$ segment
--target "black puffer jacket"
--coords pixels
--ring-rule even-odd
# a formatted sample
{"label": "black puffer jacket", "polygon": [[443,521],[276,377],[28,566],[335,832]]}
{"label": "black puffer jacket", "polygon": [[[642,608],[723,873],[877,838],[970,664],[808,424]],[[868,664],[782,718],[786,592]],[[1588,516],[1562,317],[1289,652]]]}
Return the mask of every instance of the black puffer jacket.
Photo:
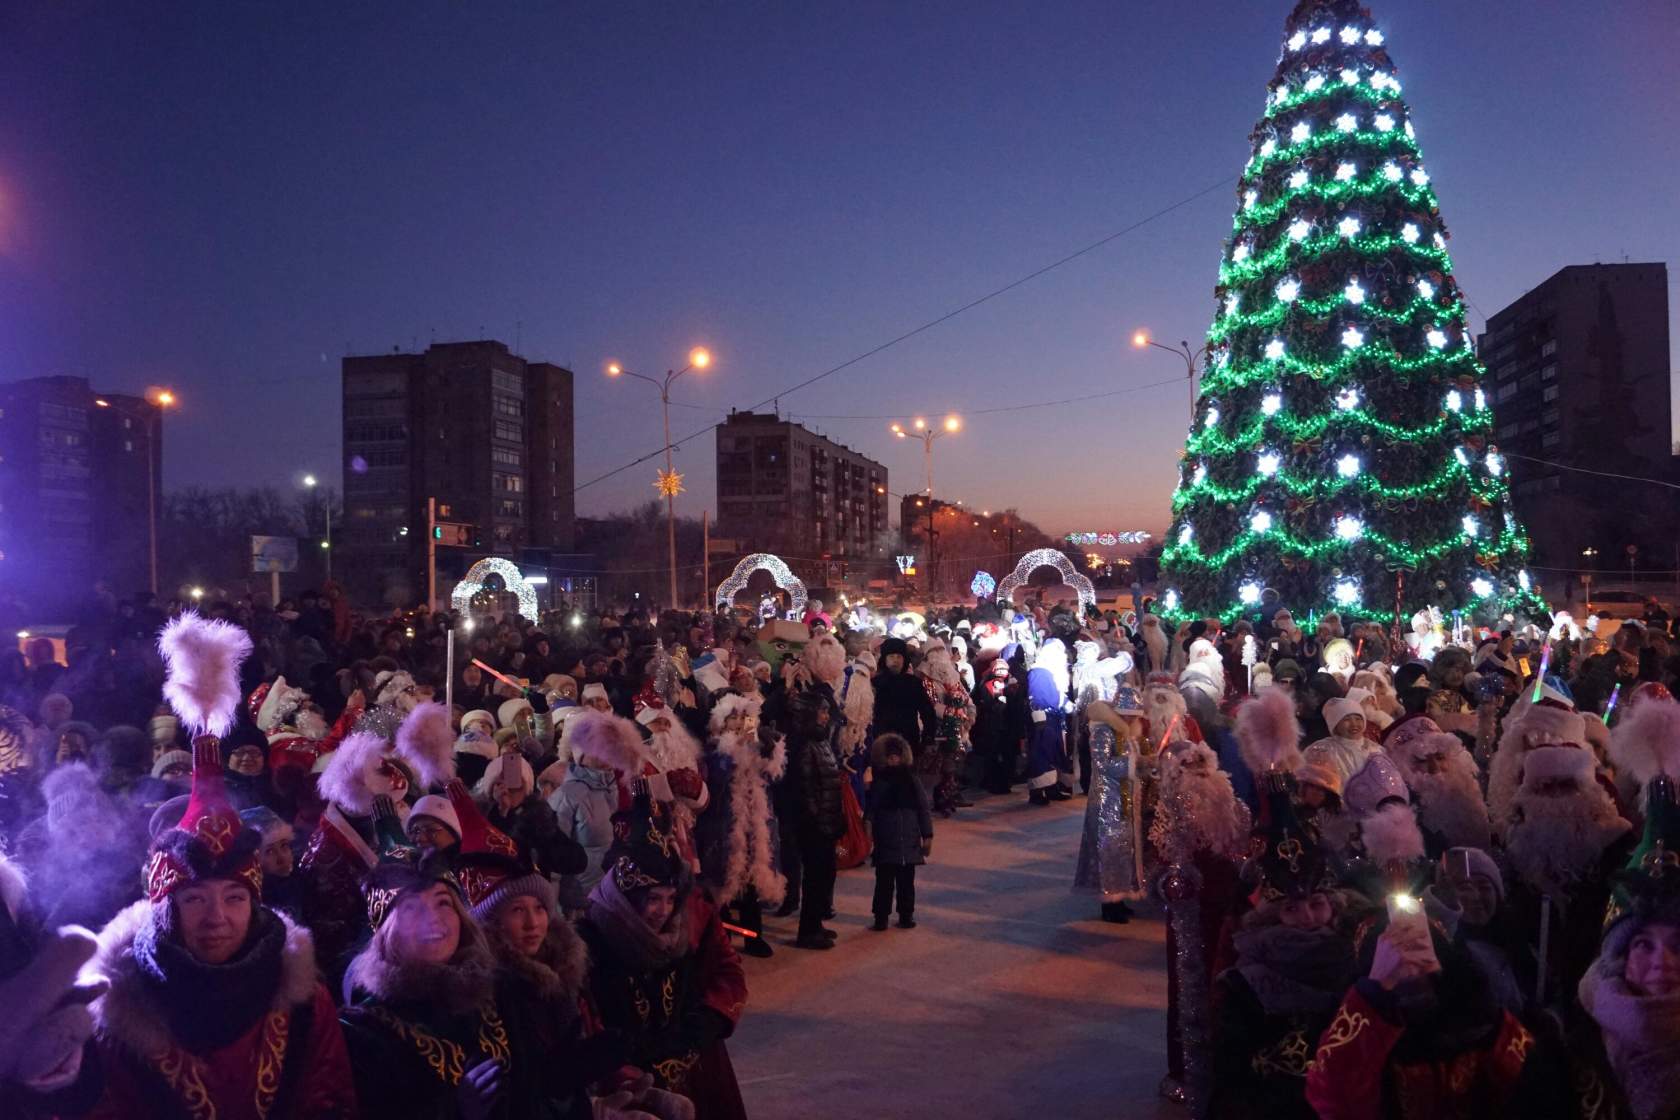
{"label": "black puffer jacket", "polygon": [[790,707],[793,729],[788,741],[790,803],[797,831],[824,840],[838,839],[845,832],[845,821],[842,806],[840,767],[830,744],[828,729],[817,722],[815,715],[821,701],[801,693]]}

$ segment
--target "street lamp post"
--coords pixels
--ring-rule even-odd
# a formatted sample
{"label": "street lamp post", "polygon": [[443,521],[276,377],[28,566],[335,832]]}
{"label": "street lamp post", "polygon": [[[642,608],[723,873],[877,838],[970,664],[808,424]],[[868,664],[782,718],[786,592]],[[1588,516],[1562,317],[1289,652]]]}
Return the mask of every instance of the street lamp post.
{"label": "street lamp post", "polygon": [[676,608],[678,598],[674,508],[674,496],[681,490],[680,477],[674,471],[669,419],[670,387],[682,376],[691,370],[708,368],[712,359],[708,350],[697,347],[690,352],[688,366],[674,372],[669,370],[662,380],[636,373],[624,368],[617,362],[608,363],[607,372],[610,377],[631,376],[652,384],[659,390],[662,405],[665,443],[665,468],[656,485],[667,499],[667,524],[669,579],[669,605]]}
{"label": "street lamp post", "polygon": [[929,425],[924,418],[918,417],[914,419],[911,430],[906,430],[901,424],[894,422],[890,428],[897,438],[918,438],[924,443],[924,470],[925,478],[924,493],[930,500],[933,495],[933,469],[932,448],[934,440],[941,436],[958,432],[961,427],[961,419],[954,415],[948,415],[939,427]]}
{"label": "street lamp post", "polygon": [[158,595],[158,516],[156,494],[157,487],[156,470],[160,451],[158,443],[163,412],[177,403],[176,395],[167,388],[158,388],[147,391],[146,399],[153,407],[144,413],[147,426],[147,480],[149,539],[149,586],[152,596]]}
{"label": "street lamp post", "polygon": [[1596,548],[1590,546],[1580,553],[1587,562],[1588,570],[1583,573],[1582,581],[1585,587],[1585,606],[1588,611],[1592,609],[1591,589],[1594,567],[1594,559],[1599,553]]}
{"label": "street lamp post", "polygon": [[[324,570],[326,580],[330,581],[332,577],[331,522],[330,495],[323,494],[324,536],[321,546],[324,553]],[[318,479],[312,474],[306,474],[302,480],[303,486],[313,492],[318,484]]]}
{"label": "street lamp post", "polygon": [[1172,353],[1186,361],[1189,390],[1190,417],[1193,425],[1196,417],[1197,390],[1196,385],[1196,366],[1198,361],[1207,355],[1208,349],[1207,344],[1193,351],[1187,341],[1181,341],[1178,347],[1167,346],[1153,340],[1147,331],[1140,329],[1134,333],[1132,340],[1133,345],[1138,348],[1153,347]]}

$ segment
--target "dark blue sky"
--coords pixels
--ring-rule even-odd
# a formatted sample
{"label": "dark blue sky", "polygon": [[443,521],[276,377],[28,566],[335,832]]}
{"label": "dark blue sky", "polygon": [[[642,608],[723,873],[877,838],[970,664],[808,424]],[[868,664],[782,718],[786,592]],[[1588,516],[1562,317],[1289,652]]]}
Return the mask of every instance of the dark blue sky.
{"label": "dark blue sky", "polygon": [[[683,384],[672,424],[681,434],[815,374],[1238,172],[1275,63],[1289,0],[1083,0],[1063,3],[139,4],[23,0],[0,20],[0,378],[79,372],[114,390],[174,384],[185,407],[168,421],[166,483],[286,482],[308,469],[335,476],[339,450],[338,363],[342,354],[488,335],[577,370],[579,482],[660,446],[659,407],[649,386],[605,381],[608,358],[655,373],[704,342],[718,364]],[[1680,10],[1671,0],[1375,1],[1451,231],[1459,276],[1481,319],[1566,263],[1680,258],[1680,138],[1673,90]],[[1223,187],[1102,249],[781,402],[796,417],[966,411],[1144,385],[1183,373],[1170,356],[1126,345],[1139,324],[1170,340],[1202,336],[1235,188]],[[1017,505],[1051,529],[1163,528],[1188,406],[1181,382],[1075,406],[980,416],[937,448],[936,490],[984,506]],[[886,462],[897,490],[920,485],[920,447],[891,440],[885,419],[811,419],[813,426]],[[580,512],[602,512],[653,496],[651,463],[580,492]],[[713,502],[710,435],[682,447],[690,513]]]}

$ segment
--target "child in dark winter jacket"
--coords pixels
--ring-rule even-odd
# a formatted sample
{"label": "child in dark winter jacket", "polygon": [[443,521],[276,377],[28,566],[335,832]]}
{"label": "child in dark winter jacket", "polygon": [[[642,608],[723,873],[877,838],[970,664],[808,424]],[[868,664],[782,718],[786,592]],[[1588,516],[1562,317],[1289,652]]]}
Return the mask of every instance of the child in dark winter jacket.
{"label": "child in dark winter jacket", "polygon": [[912,769],[911,745],[899,734],[889,733],[878,736],[871,748],[873,781],[868,793],[865,821],[872,835],[876,883],[873,901],[874,923],[871,929],[885,931],[896,892],[899,928],[914,929],[914,871],[931,853],[933,834],[932,817],[928,796]]}

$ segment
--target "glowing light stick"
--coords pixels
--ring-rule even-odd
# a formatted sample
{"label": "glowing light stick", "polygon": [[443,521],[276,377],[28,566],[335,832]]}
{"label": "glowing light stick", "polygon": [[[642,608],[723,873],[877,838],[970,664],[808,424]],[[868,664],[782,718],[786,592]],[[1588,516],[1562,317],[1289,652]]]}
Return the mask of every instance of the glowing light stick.
{"label": "glowing light stick", "polygon": [[720,925],[727,931],[735,933],[747,938],[760,939],[762,935],[740,927],[727,923],[720,922]]}
{"label": "glowing light stick", "polygon": [[1612,714],[1617,705],[1622,685],[1619,681],[1613,690],[1612,695],[1603,714],[1602,719],[1605,726],[1610,724]]}
{"label": "glowing light stick", "polygon": [[517,690],[522,694],[526,691],[526,686],[517,681],[502,674],[479,659],[473,658],[471,663],[503,683]]}
{"label": "glowing light stick", "polygon": [[1180,721],[1180,715],[1175,713],[1168,725],[1160,741],[1157,754],[1164,751],[1172,733]]}
{"label": "glowing light stick", "polygon": [[1548,641],[1544,646],[1541,663],[1537,674],[1535,686],[1530,703],[1537,703],[1541,698],[1545,678],[1551,654],[1551,646]]}

